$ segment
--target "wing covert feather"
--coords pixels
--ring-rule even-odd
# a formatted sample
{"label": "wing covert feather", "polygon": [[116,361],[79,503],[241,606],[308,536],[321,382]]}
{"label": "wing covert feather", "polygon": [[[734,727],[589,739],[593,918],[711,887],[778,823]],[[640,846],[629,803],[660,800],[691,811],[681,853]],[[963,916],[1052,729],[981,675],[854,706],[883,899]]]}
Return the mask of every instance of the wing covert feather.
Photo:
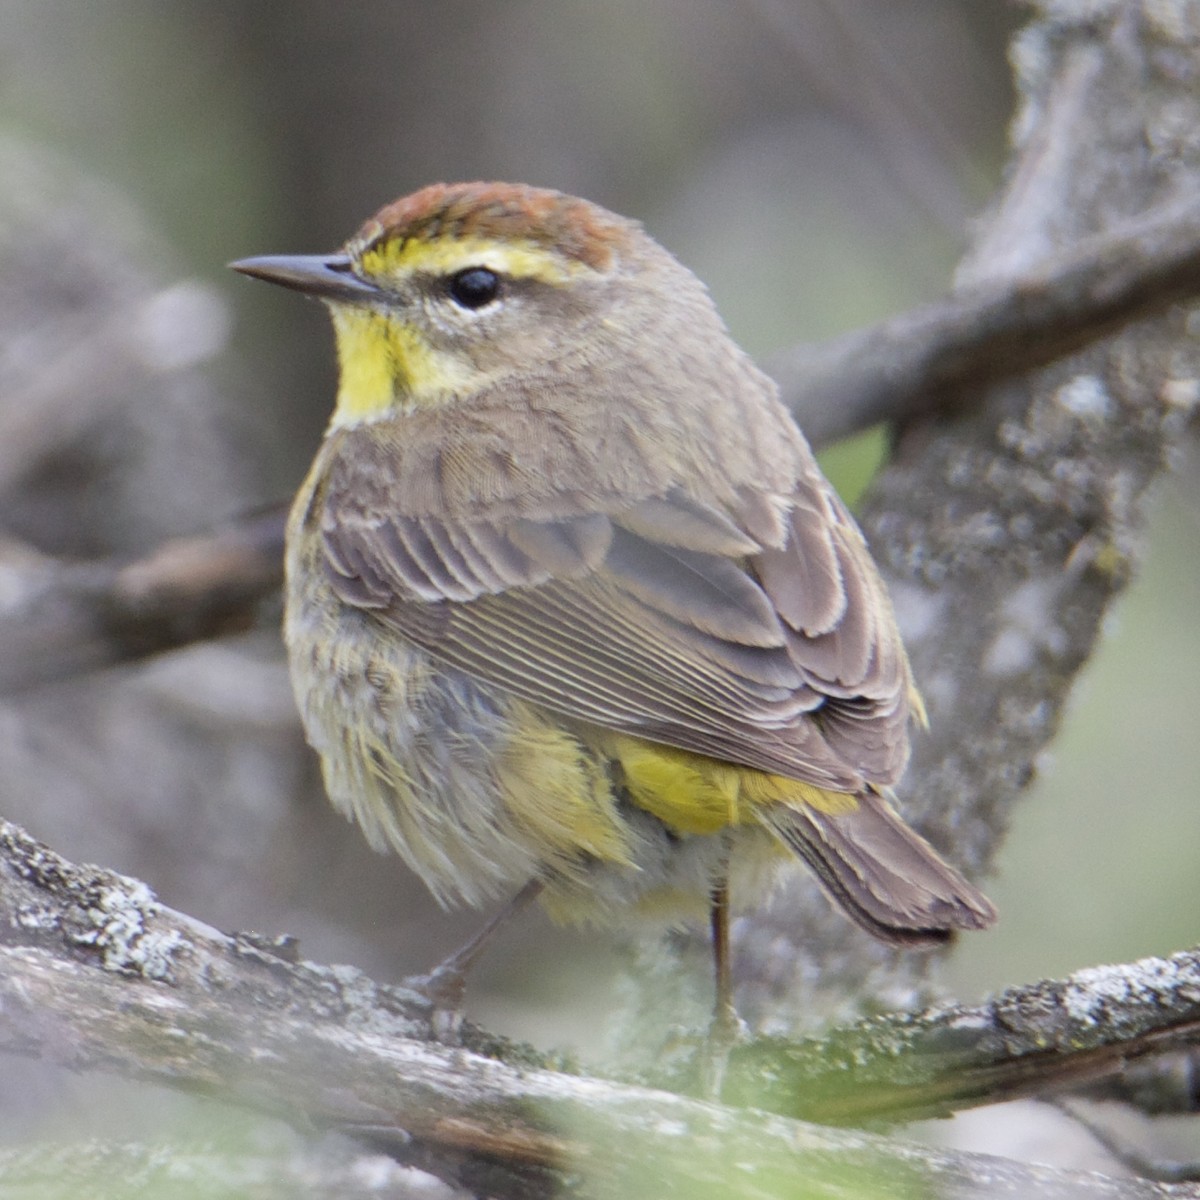
{"label": "wing covert feather", "polygon": [[789,498],[745,491],[745,511],[729,514],[678,490],[605,513],[574,514],[557,519],[453,519],[345,510],[327,493],[322,520],[326,577],[345,603],[368,609],[441,660],[573,719],[589,722],[838,790],[859,790],[866,781],[890,783],[907,757],[907,668],[880,582],[854,523],[813,467]]}

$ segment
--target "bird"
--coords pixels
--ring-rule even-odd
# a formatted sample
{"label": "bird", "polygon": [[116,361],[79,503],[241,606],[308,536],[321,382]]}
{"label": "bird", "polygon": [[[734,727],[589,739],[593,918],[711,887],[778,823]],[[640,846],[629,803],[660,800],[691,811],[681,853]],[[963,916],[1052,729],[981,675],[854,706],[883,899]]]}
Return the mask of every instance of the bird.
{"label": "bird", "polygon": [[761,904],[790,863],[804,862],[842,913],[877,939],[898,946],[933,945],[996,920],[993,904],[900,817],[892,800],[923,710],[885,586],[856,521],[823,474],[772,382],[734,342],[702,282],[633,220],[555,190],[499,181],[429,185],[382,208],[336,253],[253,257],[230,264],[236,271],[319,298],[331,313],[340,368],[336,403],[320,448],[290,511],[286,539],[284,633],[297,703],[333,806],[359,825],[373,847],[398,853],[442,905],[512,903],[425,980],[434,998],[455,1009],[469,968],[502,922],[535,898],[559,922],[622,927],[643,918],[675,924],[708,920],[714,953],[714,1026],[735,1023],[729,915]]}

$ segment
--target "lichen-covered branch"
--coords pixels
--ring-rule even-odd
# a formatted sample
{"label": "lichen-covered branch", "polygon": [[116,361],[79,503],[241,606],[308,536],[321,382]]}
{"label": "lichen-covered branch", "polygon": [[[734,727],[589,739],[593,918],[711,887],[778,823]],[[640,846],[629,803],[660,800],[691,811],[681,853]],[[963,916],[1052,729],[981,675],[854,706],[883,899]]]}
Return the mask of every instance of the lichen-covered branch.
{"label": "lichen-covered branch", "polygon": [[[1185,310],[1175,306],[1047,367],[989,384],[977,381],[951,400],[953,413],[909,423],[861,514],[872,548],[886,575],[931,718],[931,733],[916,739],[914,758],[901,788],[901,807],[953,861],[975,874],[986,872],[1039,755],[1056,732],[1075,677],[1097,647],[1105,616],[1137,567],[1149,498],[1200,400],[1200,352]],[[1014,123],[1015,154],[1002,195],[978,224],[976,245],[959,272],[960,286],[1009,286],[1087,238],[1105,237],[1200,190],[1200,26],[1197,4],[1047,3],[1014,45],[1021,110]],[[795,903],[780,905],[743,926],[741,944],[742,1010],[758,1020],[785,1023],[860,993],[897,995],[923,975],[926,961],[910,955],[903,963],[828,917],[803,886]]]}
{"label": "lichen-covered branch", "polygon": [[764,1105],[773,1111],[834,1123],[905,1120],[1069,1088],[1115,1076],[1137,1060],[1200,1041],[1200,950],[1082,970],[1064,979],[1012,987],[979,1006],[942,1005],[923,1012],[891,1014],[835,1029],[821,1037],[798,1041],[761,1038],[734,1052],[726,1099]]}
{"label": "lichen-covered branch", "polygon": [[583,1175],[605,1195],[624,1195],[650,1171],[679,1189],[726,1177],[746,1196],[792,1195],[800,1177],[814,1196],[835,1195],[848,1170],[869,1181],[876,1172],[902,1171],[912,1184],[981,1181],[999,1171],[1017,1181],[1048,1180],[1065,1196],[1080,1183],[1069,1176],[894,1144],[880,1137],[795,1123],[795,1114],[830,1122],[907,1119],[1084,1079],[1116,1069],[1123,1059],[1194,1036],[1200,1017],[1200,954],[1087,973],[1007,993],[986,1007],[899,1015],[840,1029],[827,1043],[757,1040],[734,1052],[727,1091],[757,1112],[704,1104],[666,1091],[565,1073],[549,1058],[472,1033],[462,1049],[432,1041],[428,1005],[414,993],[378,985],[356,970],[298,962],[288,945],[226,935],[159,904],[144,884],[108,871],[74,866],[10,825],[0,825],[0,1050],[34,1056],[77,1070],[105,1070],[231,1101],[298,1124],[348,1132],[471,1189],[504,1196],[543,1195]]}

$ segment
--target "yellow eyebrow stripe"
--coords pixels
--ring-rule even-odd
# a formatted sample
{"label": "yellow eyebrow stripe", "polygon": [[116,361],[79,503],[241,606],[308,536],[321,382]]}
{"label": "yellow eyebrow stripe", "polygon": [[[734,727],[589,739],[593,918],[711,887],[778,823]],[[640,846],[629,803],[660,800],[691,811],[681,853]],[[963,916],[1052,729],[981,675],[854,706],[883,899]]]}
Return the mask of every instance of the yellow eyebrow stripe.
{"label": "yellow eyebrow stripe", "polygon": [[584,264],[556,253],[533,241],[515,240],[501,241],[471,237],[444,241],[432,242],[417,238],[395,238],[381,242],[361,252],[359,259],[362,272],[369,277],[380,279],[397,278],[421,271],[448,275],[470,267],[484,267],[513,278],[527,278],[557,285],[591,270]]}

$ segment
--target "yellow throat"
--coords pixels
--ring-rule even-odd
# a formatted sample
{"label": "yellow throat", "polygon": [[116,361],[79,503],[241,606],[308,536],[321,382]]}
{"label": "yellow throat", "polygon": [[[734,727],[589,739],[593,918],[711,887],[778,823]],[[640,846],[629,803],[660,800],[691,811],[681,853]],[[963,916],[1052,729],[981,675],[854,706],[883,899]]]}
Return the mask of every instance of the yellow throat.
{"label": "yellow throat", "polygon": [[[330,300],[329,304],[337,342],[340,382],[331,429],[371,422],[394,412],[444,404],[479,389],[489,378],[463,357],[436,349],[415,319],[407,317],[399,310]],[[359,274],[388,291],[418,273],[446,275],[473,267],[485,267],[510,278],[531,278],[558,285],[585,269],[531,242],[461,238],[443,241],[396,239],[379,243],[355,255]]]}

